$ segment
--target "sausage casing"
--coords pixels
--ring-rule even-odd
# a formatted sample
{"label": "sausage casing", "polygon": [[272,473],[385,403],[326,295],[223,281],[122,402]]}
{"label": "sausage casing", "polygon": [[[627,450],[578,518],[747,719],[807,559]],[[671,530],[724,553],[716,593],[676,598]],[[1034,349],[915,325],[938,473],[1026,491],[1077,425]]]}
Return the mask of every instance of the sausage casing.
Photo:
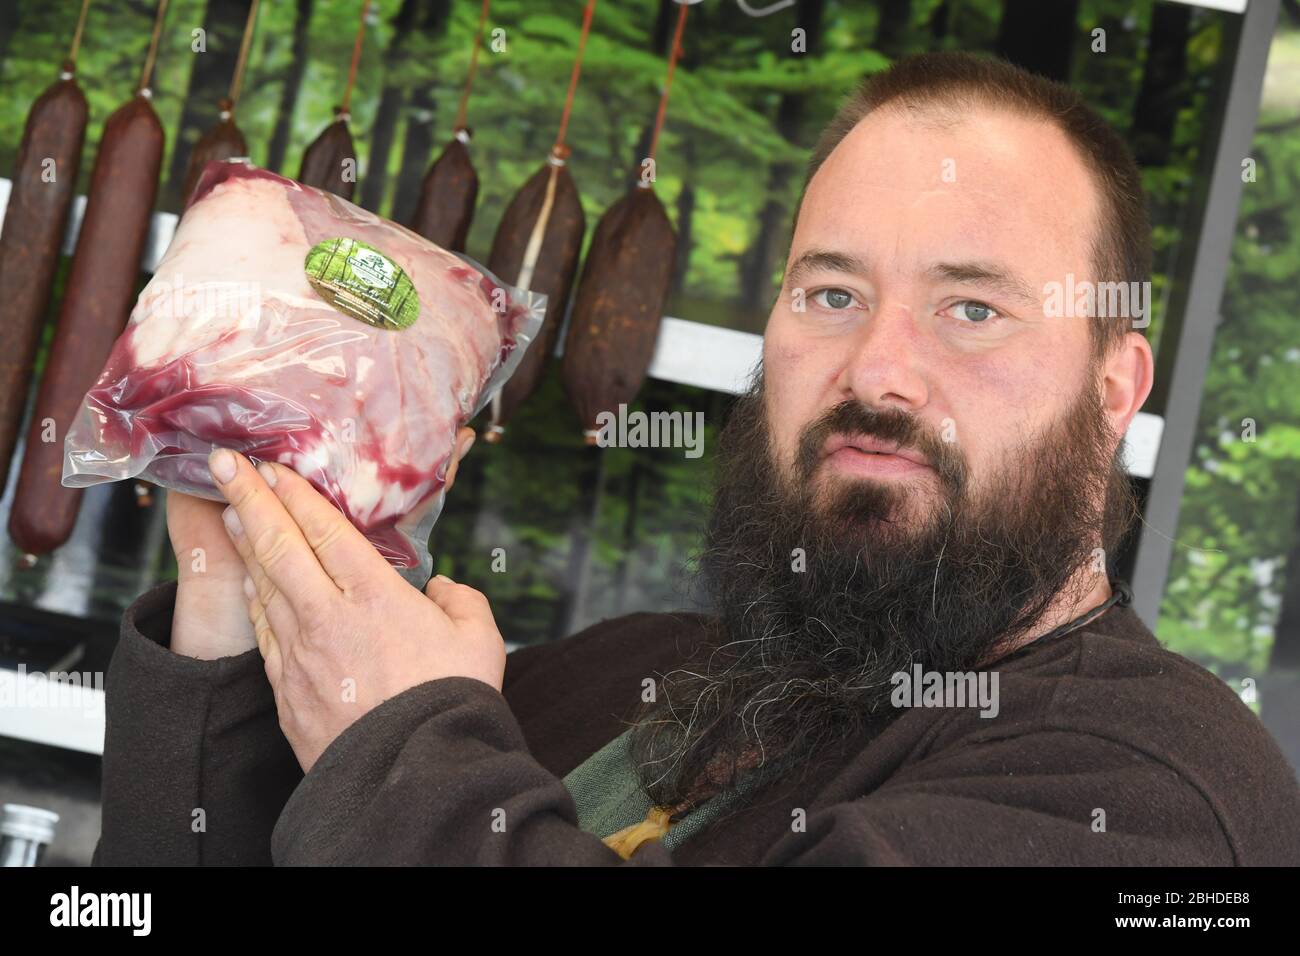
{"label": "sausage casing", "polygon": [[10,517],[9,530],[14,542],[27,553],[42,554],[60,546],[71,534],[80,504],[81,489],[62,487],[63,438],[87,390],[95,383],[115,340],[124,327],[134,301],[158,185],[164,142],[163,128],[147,97],[139,94],[107,118],[92,174],[86,210],[67,280],[47,364],[40,383]]}
{"label": "sausage casing", "polygon": [[25,407],[35,355],[59,262],[61,245],[76,187],[88,115],[86,99],[75,79],[68,77],[53,84],[37,99],[27,117],[0,240],[0,303],[4,303],[0,324],[0,488],[5,484]]}
{"label": "sausage casing", "polygon": [[503,281],[513,284],[517,282],[531,236],[545,202],[550,176],[555,175],[554,193],[550,215],[529,286],[534,291],[548,296],[544,322],[534,342],[526,352],[515,372],[502,388],[496,425],[502,426],[511,418],[540,382],[555,344],[573,285],[585,230],[585,217],[577,189],[567,167],[556,167],[547,162],[524,184],[509,205],[496,232],[488,263],[489,269]]}
{"label": "sausage casing", "polygon": [[675,258],[676,236],[663,205],[651,189],[636,187],[607,210],[596,227],[575,298],[563,355],[562,374],[565,390],[582,421],[589,443],[594,443],[600,412],[617,413],[617,405],[634,401],[652,361],[664,307],[671,288]]}

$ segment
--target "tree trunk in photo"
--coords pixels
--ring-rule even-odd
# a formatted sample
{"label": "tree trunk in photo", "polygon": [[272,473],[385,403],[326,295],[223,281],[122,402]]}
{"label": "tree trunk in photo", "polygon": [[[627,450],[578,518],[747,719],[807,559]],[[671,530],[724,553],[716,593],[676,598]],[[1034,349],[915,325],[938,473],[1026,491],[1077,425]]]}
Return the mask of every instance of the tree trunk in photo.
{"label": "tree trunk in photo", "polygon": [[[681,189],[676,202],[677,238],[672,295],[679,294],[684,288],[688,270],[693,238],[693,216],[696,203],[696,192],[691,180],[684,176]],[[687,137],[681,145],[683,169],[689,170],[693,168],[695,154],[693,141]]]}
{"label": "tree trunk in photo", "polygon": [[1300,668],[1300,503],[1298,501],[1295,524],[1295,537],[1284,567],[1285,581],[1280,612],[1275,630],[1274,644],[1271,652],[1270,667],[1275,670]]}
{"label": "tree trunk in photo", "polygon": [[[786,226],[791,218],[785,195],[789,182],[800,174],[800,167],[796,163],[780,162],[769,167],[765,194],[767,198],[759,217],[759,228],[750,246],[739,260],[741,306],[746,312],[757,315],[769,307],[773,289],[772,276]],[[780,135],[792,143],[798,143],[805,106],[805,96],[800,92],[786,92],[781,97],[774,126]],[[825,0],[800,0],[797,9],[797,22],[806,32],[808,42],[806,56],[815,56],[820,45]]]}
{"label": "tree trunk in photo", "polygon": [[[676,201],[676,212],[677,240],[672,287],[670,297],[681,293],[685,287],[693,241],[693,223],[697,197],[696,190],[689,172],[694,169],[696,160],[694,138],[685,135],[678,146],[681,156],[677,164],[683,171],[681,188]],[[689,72],[702,62],[701,46],[684,41],[678,68]],[[704,26],[698,19],[695,24],[698,33]],[[666,36],[662,42],[665,48],[671,41]],[[706,11],[700,10],[702,16]]]}
{"label": "tree trunk in photo", "polygon": [[1258,678],[1260,716],[1293,765],[1300,766],[1300,675],[1300,502],[1298,502],[1294,524],[1294,537],[1282,573],[1285,577],[1280,613],[1276,624],[1268,671]]}
{"label": "tree trunk in photo", "polygon": [[17,33],[19,24],[22,19],[19,4],[11,1],[0,5],[0,68],[7,57],[13,39]]}
{"label": "tree trunk in photo", "polygon": [[650,140],[653,134],[653,119],[643,126],[637,141],[631,152],[631,160],[623,186],[625,192],[635,187],[641,180],[646,171],[642,164],[647,159],[650,146]]}
{"label": "tree trunk in photo", "polygon": [[912,11],[911,0],[882,0],[879,7],[879,17],[874,44],[875,49],[892,60],[901,57],[906,51],[907,32],[910,25]]}
{"label": "tree trunk in photo", "polygon": [[1158,4],[1154,10],[1142,80],[1134,107],[1129,139],[1139,166],[1163,166],[1169,162],[1179,106],[1186,101],[1187,61],[1186,52],[1190,28],[1191,7],[1175,4]]}
{"label": "tree trunk in photo", "polygon": [[218,103],[229,91],[247,18],[251,7],[251,0],[208,0],[204,17],[198,25],[205,31],[206,52],[192,52],[193,62],[171,159],[166,183],[159,196],[159,208],[179,210],[185,198],[182,194],[190,154],[194,146],[207,129],[215,124],[218,118]]}
{"label": "tree trunk in photo", "polygon": [[997,55],[1030,71],[1066,83],[1070,78],[1072,55],[1078,32],[1078,0],[1006,0],[1000,24],[996,47]]}
{"label": "tree trunk in photo", "polygon": [[406,47],[409,34],[416,24],[416,15],[421,4],[418,0],[404,0],[398,12],[393,18],[394,36],[384,61],[385,79],[371,132],[371,143],[366,174],[361,184],[359,205],[378,213],[388,184],[388,160],[395,136],[396,128],[406,90],[396,82],[408,58]]}
{"label": "tree trunk in photo", "polygon": [[553,621],[552,640],[557,640],[575,633],[587,624],[587,607],[591,585],[590,550],[596,531],[601,502],[603,498],[606,474],[605,457],[610,450],[590,445],[576,453],[580,458],[578,479],[580,491],[575,510],[570,519],[570,544],[568,566],[564,584],[565,592]]}
{"label": "tree trunk in photo", "polygon": [[[408,101],[403,149],[393,200],[390,209],[390,219],[404,223],[410,221],[420,194],[422,181],[433,155],[436,111],[436,103],[433,93],[433,82],[417,84]],[[450,16],[450,0],[429,0],[418,28],[434,40],[446,37]]]}
{"label": "tree trunk in photo", "polygon": [[276,115],[276,119],[267,154],[266,168],[280,173],[292,134],[293,118],[302,81],[306,68],[308,35],[314,0],[297,0],[291,51],[291,61],[286,71]]}
{"label": "tree trunk in photo", "polygon": [[[1106,45],[1105,54],[1096,56],[1087,65],[1081,65],[1081,73],[1087,71],[1093,80],[1100,80],[1093,105],[1123,112],[1130,112],[1135,92],[1127,79],[1126,65],[1141,60],[1138,31],[1125,29],[1122,17],[1104,13],[1096,22],[1095,27],[1104,31]],[[1083,29],[1091,30],[1090,24]]]}
{"label": "tree trunk in photo", "polygon": [[932,39],[936,41],[943,39],[948,35],[951,13],[950,0],[944,0],[935,8],[928,22],[927,27]]}
{"label": "tree trunk in photo", "polygon": [[[656,21],[650,36],[650,50],[658,55],[667,58],[675,25],[676,12],[680,7],[672,0],[660,0]],[[658,104],[656,100],[641,131],[636,144],[633,149],[632,161],[624,186],[625,191],[634,187],[641,179],[643,174],[642,163],[647,158],[653,133]],[[662,90],[662,80],[656,89]]]}
{"label": "tree trunk in photo", "polygon": [[[794,163],[780,162],[769,167],[765,193],[767,197],[760,213],[757,234],[740,260],[741,307],[746,313],[757,314],[769,305],[773,289],[774,264],[779,253],[777,246],[783,233],[783,226],[789,221],[789,211],[783,197],[779,194],[792,177],[799,175],[798,167]],[[787,139],[794,140],[802,113],[802,95],[789,93],[782,96],[775,125],[778,132]]]}
{"label": "tree trunk in photo", "polygon": [[651,457],[634,456],[630,468],[626,484],[627,488],[627,507],[623,529],[623,541],[614,576],[615,580],[615,597],[613,613],[617,615],[625,613],[630,576],[634,557],[638,543],[638,515],[640,500],[639,492],[643,468],[642,460],[653,461]]}

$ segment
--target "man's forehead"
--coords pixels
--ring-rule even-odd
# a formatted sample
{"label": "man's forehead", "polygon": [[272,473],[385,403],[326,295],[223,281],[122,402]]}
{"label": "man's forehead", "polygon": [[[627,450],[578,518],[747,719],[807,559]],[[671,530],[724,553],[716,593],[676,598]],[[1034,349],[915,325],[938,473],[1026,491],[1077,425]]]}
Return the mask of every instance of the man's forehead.
{"label": "man's forehead", "polygon": [[1029,261],[1045,269],[1078,268],[1088,259],[1098,197],[1092,179],[1080,156],[1060,130],[1047,123],[996,110],[975,110],[961,120],[940,124],[887,107],[868,116],[833,150],[809,184],[799,215],[790,262],[812,247],[869,253],[899,257],[915,256],[926,269],[938,261]]}

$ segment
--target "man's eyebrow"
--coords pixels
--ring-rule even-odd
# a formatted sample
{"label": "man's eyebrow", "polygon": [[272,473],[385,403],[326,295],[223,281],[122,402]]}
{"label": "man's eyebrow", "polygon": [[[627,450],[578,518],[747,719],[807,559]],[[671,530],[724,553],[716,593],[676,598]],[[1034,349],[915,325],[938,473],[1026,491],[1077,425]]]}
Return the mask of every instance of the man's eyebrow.
{"label": "man's eyebrow", "polygon": [[939,281],[947,281],[980,285],[1017,297],[1034,306],[1041,306],[1042,301],[1029,284],[1010,271],[994,263],[975,261],[949,263],[943,261],[932,266],[926,271],[930,278]]}
{"label": "man's eyebrow", "polygon": [[835,271],[857,275],[866,279],[869,271],[864,260],[851,254],[821,249],[814,249],[801,254],[791,265],[786,274],[786,282],[791,283],[816,270]]}

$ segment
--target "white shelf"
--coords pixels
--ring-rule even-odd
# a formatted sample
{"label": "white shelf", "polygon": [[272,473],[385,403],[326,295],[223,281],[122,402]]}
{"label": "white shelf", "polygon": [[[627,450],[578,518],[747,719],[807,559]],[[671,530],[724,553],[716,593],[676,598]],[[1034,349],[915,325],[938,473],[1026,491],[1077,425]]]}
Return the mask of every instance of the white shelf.
{"label": "white shelf", "polygon": [[41,673],[25,673],[12,669],[0,668],[0,736],[24,740],[92,754],[102,754],[105,727],[104,690],[54,680]]}

